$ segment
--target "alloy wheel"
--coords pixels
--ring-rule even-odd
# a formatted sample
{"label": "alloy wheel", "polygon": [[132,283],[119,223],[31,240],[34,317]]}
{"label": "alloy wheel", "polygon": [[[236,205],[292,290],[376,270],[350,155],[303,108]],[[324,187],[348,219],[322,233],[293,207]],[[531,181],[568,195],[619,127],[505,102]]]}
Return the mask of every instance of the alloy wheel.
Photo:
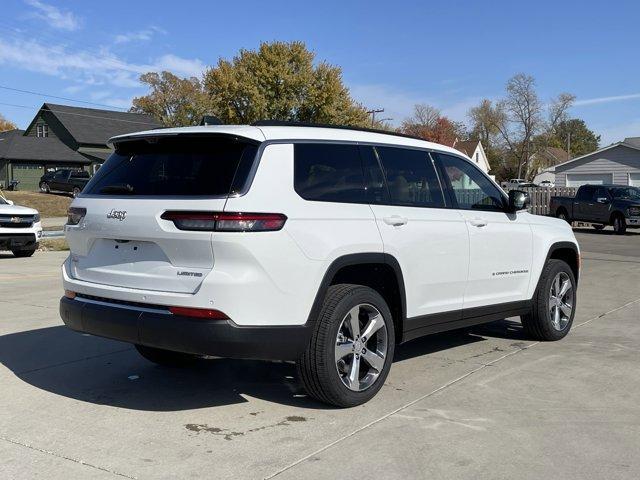
{"label": "alloy wheel", "polygon": [[555,277],[551,285],[549,296],[549,310],[551,318],[551,323],[554,329],[561,331],[565,329],[570,321],[573,309],[573,286],[569,275],[565,272],[559,272]]}
{"label": "alloy wheel", "polygon": [[373,385],[380,375],[384,368],[388,349],[388,336],[387,327],[381,312],[371,304],[359,304],[351,309],[344,317],[338,330],[335,345],[335,362],[337,371],[344,385],[352,391],[363,391]]}

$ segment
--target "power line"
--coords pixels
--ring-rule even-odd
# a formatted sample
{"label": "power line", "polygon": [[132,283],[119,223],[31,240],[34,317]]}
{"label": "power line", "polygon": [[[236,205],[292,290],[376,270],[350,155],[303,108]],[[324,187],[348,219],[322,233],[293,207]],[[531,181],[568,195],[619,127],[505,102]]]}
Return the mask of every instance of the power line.
{"label": "power line", "polygon": [[116,107],[111,105],[70,98],[37,92],[26,90],[19,89],[2,85],[0,85],[0,89],[2,89],[16,92],[58,99],[68,101],[85,104],[106,107],[122,110],[126,111],[127,109],[123,107]]}

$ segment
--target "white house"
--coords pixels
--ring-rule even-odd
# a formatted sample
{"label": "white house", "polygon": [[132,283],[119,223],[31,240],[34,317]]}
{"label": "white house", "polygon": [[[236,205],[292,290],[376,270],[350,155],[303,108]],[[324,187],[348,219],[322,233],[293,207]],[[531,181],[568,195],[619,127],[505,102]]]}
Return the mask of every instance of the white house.
{"label": "white house", "polygon": [[539,185],[542,181],[547,181],[555,184],[555,165],[544,169],[537,173],[532,182]]}
{"label": "white house", "polygon": [[453,146],[453,147],[466,155],[474,161],[478,167],[482,169],[487,174],[490,170],[490,165],[481,141],[477,140],[469,140],[467,141],[456,141]]}

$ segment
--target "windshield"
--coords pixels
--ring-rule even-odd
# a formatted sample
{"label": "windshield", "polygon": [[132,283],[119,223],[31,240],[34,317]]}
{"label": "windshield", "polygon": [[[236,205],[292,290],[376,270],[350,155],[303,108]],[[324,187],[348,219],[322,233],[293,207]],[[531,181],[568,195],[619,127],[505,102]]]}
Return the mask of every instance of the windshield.
{"label": "windshield", "polygon": [[636,200],[640,200],[640,188],[632,187],[614,187],[609,190],[613,198],[618,199]]}
{"label": "windshield", "polygon": [[164,196],[226,196],[244,186],[257,151],[257,145],[230,136],[218,137],[209,135],[196,137],[157,137],[149,141],[139,140],[124,142],[116,146],[116,151],[104,164],[85,188],[84,193],[93,195]]}

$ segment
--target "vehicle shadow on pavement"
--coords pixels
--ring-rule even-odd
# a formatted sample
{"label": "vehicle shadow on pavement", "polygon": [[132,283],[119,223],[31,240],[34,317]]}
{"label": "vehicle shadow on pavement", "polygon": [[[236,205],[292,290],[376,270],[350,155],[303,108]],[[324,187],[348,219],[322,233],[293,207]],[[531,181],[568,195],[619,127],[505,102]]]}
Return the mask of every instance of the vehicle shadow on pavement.
{"label": "vehicle shadow on pavement", "polygon": [[397,347],[393,362],[397,362],[420,356],[474,343],[485,341],[486,337],[506,339],[510,339],[519,342],[528,340],[519,321],[507,319],[485,324],[428,336],[418,338]]}
{"label": "vehicle shadow on pavement", "polygon": [[[204,359],[187,368],[160,367],[145,360],[128,344],[73,332],[63,325],[7,334],[0,336],[0,362],[21,380],[44,391],[90,403],[143,411],[178,411],[236,404],[247,402],[246,396],[301,408],[326,409],[333,408],[307,397],[296,378],[294,363],[224,359],[220,358]],[[484,340],[479,334],[465,330],[423,337],[396,348],[395,362]]]}

